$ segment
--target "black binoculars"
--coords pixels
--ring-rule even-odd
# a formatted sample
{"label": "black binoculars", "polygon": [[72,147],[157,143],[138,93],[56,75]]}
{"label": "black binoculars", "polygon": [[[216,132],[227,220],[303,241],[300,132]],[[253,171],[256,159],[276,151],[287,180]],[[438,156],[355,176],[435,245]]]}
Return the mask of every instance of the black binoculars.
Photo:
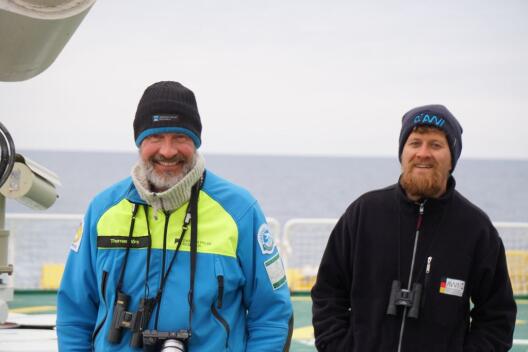
{"label": "black binoculars", "polygon": [[147,326],[154,303],[154,299],[141,299],[137,312],[134,313],[127,311],[130,299],[130,296],[118,290],[116,303],[113,312],[112,320],[107,339],[111,343],[115,344],[120,342],[122,337],[123,328],[127,328],[131,330],[132,334],[130,342],[130,347],[137,348],[142,347],[143,341],[142,332]]}
{"label": "black binoculars", "polygon": [[414,318],[418,318],[422,291],[422,285],[418,283],[414,283],[411,290],[401,289],[401,284],[399,280],[394,280],[392,283],[390,297],[387,309],[386,314],[396,316],[397,314],[397,307],[401,306],[409,308],[408,313],[408,317]]}

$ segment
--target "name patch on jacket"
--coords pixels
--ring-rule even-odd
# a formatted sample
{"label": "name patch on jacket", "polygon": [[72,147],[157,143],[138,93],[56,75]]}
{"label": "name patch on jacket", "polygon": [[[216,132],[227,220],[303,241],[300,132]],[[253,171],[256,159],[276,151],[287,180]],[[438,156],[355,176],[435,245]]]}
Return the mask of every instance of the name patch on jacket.
{"label": "name patch on jacket", "polygon": [[[124,236],[98,236],[97,241],[97,248],[125,248],[128,246],[128,242],[129,238]],[[149,246],[150,240],[150,236],[144,236],[140,237],[132,237],[130,240],[130,248],[145,248]]]}
{"label": "name patch on jacket", "polygon": [[282,261],[278,252],[272,257],[264,262],[266,270],[272,286],[274,290],[278,289],[286,283],[286,277],[284,267]]}
{"label": "name patch on jacket", "polygon": [[463,296],[464,289],[465,285],[465,281],[444,277],[443,277],[440,284],[440,293],[450,295],[461,297]]}

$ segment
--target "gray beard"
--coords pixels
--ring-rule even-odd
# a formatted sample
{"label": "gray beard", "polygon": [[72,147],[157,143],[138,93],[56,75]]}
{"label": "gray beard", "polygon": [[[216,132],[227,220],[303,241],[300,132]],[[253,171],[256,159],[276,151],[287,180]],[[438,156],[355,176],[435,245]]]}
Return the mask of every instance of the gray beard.
{"label": "gray beard", "polygon": [[193,169],[196,164],[196,154],[193,154],[192,158],[188,161],[183,164],[181,173],[175,174],[171,172],[161,175],[156,172],[154,168],[154,163],[150,160],[145,161],[140,158],[139,161],[139,167],[142,169],[151,189],[151,191],[156,192],[163,192],[169,189],[175,185],[180,181]]}

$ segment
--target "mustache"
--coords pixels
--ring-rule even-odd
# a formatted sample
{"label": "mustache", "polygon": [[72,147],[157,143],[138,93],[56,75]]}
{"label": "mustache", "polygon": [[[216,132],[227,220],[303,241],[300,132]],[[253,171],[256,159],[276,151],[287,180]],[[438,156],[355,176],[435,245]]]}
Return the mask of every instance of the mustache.
{"label": "mustache", "polygon": [[187,160],[184,156],[178,155],[174,156],[170,158],[166,158],[160,155],[156,155],[151,158],[151,161],[156,162],[186,162]]}
{"label": "mustache", "polygon": [[411,168],[412,167],[416,167],[418,165],[425,164],[430,165],[434,167],[435,167],[439,164],[433,159],[429,159],[431,160],[418,161],[414,161],[410,163]]}

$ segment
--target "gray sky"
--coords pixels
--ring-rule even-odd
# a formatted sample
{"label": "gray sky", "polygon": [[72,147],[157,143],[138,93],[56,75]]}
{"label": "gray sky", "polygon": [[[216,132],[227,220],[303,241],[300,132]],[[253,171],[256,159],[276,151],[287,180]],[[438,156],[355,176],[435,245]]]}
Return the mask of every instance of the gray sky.
{"label": "gray sky", "polygon": [[464,127],[462,157],[493,158],[528,158],[528,4],[525,0],[511,1],[338,1],[159,0],[154,2],[139,0],[117,1],[101,0],[96,3],[56,61],[47,71],[28,81],[11,83],[0,82],[0,119],[10,131],[18,149],[44,149],[134,151],[132,122],[138,100],[146,86],[158,80],[177,80],[195,91],[204,128],[202,150],[207,153],[233,153],[377,156],[396,156],[401,115],[414,106],[438,102],[447,106]]}

